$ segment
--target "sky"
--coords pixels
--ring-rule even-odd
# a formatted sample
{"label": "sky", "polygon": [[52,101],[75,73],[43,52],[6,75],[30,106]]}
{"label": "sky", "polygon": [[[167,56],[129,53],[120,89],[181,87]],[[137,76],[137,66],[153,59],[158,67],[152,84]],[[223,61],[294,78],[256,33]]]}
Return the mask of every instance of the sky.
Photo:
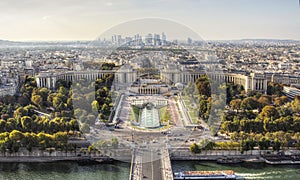
{"label": "sky", "polygon": [[[138,19],[149,18],[163,19],[172,21],[193,31],[205,40],[223,40],[253,38],[274,39],[291,39],[300,40],[300,8],[298,0],[50,0],[0,0],[0,39],[7,40],[21,41],[66,40],[93,40],[111,28],[122,27],[120,24]],[[153,29],[164,33],[177,28],[172,26],[162,26],[157,23],[158,29]],[[150,27],[141,23],[138,25],[148,29]]]}

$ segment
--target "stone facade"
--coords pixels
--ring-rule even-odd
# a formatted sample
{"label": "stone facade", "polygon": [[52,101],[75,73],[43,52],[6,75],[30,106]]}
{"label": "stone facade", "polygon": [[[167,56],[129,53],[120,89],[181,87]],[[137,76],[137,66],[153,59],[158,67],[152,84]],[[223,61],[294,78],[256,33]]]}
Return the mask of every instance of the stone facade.
{"label": "stone facade", "polygon": [[16,93],[17,86],[15,85],[11,86],[4,86],[0,87],[0,97],[2,97],[6,95],[15,95]]}
{"label": "stone facade", "polygon": [[[300,77],[294,76],[274,74],[272,75],[268,74],[264,74],[250,73],[249,75],[230,73],[224,73],[220,71],[214,72],[205,72],[204,70],[194,71],[186,70],[182,68],[181,69],[174,65],[167,65],[166,67],[160,70],[160,76],[162,81],[168,84],[174,84],[179,83],[186,84],[189,82],[194,82],[200,77],[205,74],[207,74],[211,81],[227,82],[231,82],[235,84],[239,84],[243,86],[246,92],[251,91],[259,91],[265,93],[267,90],[267,84],[270,82],[285,84],[300,84]],[[47,87],[51,89],[55,89],[55,84],[58,79],[63,79],[67,81],[75,81],[83,78],[89,81],[95,80],[102,77],[106,74],[115,74],[114,87],[117,90],[125,89],[133,84],[137,80],[138,76],[138,71],[130,66],[131,65],[127,65],[117,70],[111,70],[89,71],[70,71],[63,73],[42,73],[37,76],[36,77],[38,87]]]}

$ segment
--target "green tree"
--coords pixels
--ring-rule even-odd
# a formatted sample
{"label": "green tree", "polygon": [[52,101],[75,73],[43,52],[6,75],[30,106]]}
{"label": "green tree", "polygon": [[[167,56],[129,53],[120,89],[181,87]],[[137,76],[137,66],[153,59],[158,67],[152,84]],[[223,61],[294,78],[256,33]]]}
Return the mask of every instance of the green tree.
{"label": "green tree", "polygon": [[33,121],[31,117],[27,116],[23,116],[21,119],[21,124],[23,129],[27,131],[32,131]]}
{"label": "green tree", "polygon": [[56,89],[59,89],[61,87],[69,88],[70,86],[67,82],[66,80],[60,79],[58,80],[57,80],[55,85]]}
{"label": "green tree", "polygon": [[42,107],[42,104],[43,100],[41,96],[39,95],[33,95],[31,99],[31,100],[36,106],[41,107]]}
{"label": "green tree", "polygon": [[201,150],[197,144],[196,143],[192,143],[194,144],[190,145],[190,151],[196,154],[200,153],[201,151]]}
{"label": "green tree", "polygon": [[17,101],[21,106],[25,106],[29,104],[30,102],[29,98],[25,95],[22,95],[17,98]]}
{"label": "green tree", "polygon": [[240,109],[242,102],[242,100],[240,99],[234,99],[236,100],[231,100],[230,103],[230,105],[232,108],[237,110]]}
{"label": "green tree", "polygon": [[74,131],[75,131],[79,130],[79,126],[77,120],[73,119],[69,122],[70,126],[70,129]]}
{"label": "green tree", "polygon": [[37,134],[37,135],[39,142],[40,148],[43,150],[47,148],[52,146],[53,140],[54,139],[52,135],[41,132]]}
{"label": "green tree", "polygon": [[113,138],[112,137],[111,142],[112,147],[116,149],[117,148],[118,148],[119,143],[117,138]]}
{"label": "green tree", "polygon": [[258,103],[260,103],[261,107],[264,107],[268,105],[272,104],[272,97],[267,95],[263,95],[258,99]]}
{"label": "green tree", "polygon": [[291,109],[284,106],[279,106],[281,107],[277,107],[276,109],[278,113],[279,117],[284,117],[292,115],[292,110]]}
{"label": "green tree", "polygon": [[82,123],[80,127],[81,131],[84,133],[89,133],[90,131],[90,126],[85,123]]}
{"label": "green tree", "polygon": [[249,98],[246,98],[242,101],[241,106],[242,109],[245,110],[250,110],[257,109],[259,106],[258,102],[253,98],[251,97],[247,97]]}
{"label": "green tree", "polygon": [[291,116],[287,116],[285,117],[281,117],[275,120],[274,122],[278,128],[277,130],[286,132],[290,130],[292,130],[293,122],[293,117]]}
{"label": "green tree", "polygon": [[35,133],[31,133],[27,132],[25,133],[24,134],[24,138],[23,142],[26,148],[29,152],[31,152],[33,147],[38,146],[38,138],[36,134]]}
{"label": "green tree", "polygon": [[7,131],[7,127],[6,129],[7,125],[6,121],[5,121],[1,119],[0,119],[0,132],[6,132]]}
{"label": "green tree", "polygon": [[206,97],[210,97],[211,95],[211,89],[209,81],[207,76],[205,75],[201,77],[196,80],[195,85],[196,89],[200,95],[205,95]]}
{"label": "green tree", "polygon": [[300,97],[299,96],[295,96],[293,101],[291,103],[292,109],[294,113],[299,113],[300,111]]}
{"label": "green tree", "polygon": [[226,102],[227,104],[233,99],[237,96],[241,94],[244,89],[243,86],[236,84],[231,83],[227,83],[226,86],[226,93],[227,91],[226,96],[227,94],[226,101],[228,102]]}
{"label": "green tree", "polygon": [[273,151],[279,151],[281,146],[281,142],[277,139],[275,139],[272,146]]}
{"label": "green tree", "polygon": [[281,106],[288,102],[288,97],[286,96],[282,96],[280,97],[276,97],[274,100],[275,105],[277,106]]}
{"label": "green tree", "polygon": [[200,147],[205,150],[210,150],[215,149],[213,148],[217,145],[215,143],[210,141],[210,140],[205,138],[204,140],[203,138],[203,140],[199,142],[199,149]]}
{"label": "green tree", "polygon": [[266,137],[262,137],[259,141],[258,143],[260,150],[267,150],[270,146],[270,140],[265,138]]}
{"label": "green tree", "polygon": [[69,92],[68,89],[62,86],[60,86],[58,90],[58,93],[63,95],[67,96]]}
{"label": "green tree", "polygon": [[22,107],[20,107],[16,109],[14,113],[14,118],[16,119],[20,117],[27,116],[28,114],[28,110]]}
{"label": "green tree", "polygon": [[100,105],[99,105],[98,101],[94,100],[91,105],[92,107],[92,109],[93,113],[98,114],[98,110],[100,109]]}
{"label": "green tree", "polygon": [[47,88],[40,88],[36,91],[36,95],[40,95],[41,96],[43,101],[47,101],[48,95],[50,94],[50,90]]}
{"label": "green tree", "polygon": [[55,143],[55,145],[61,148],[66,146],[68,141],[68,137],[67,132],[58,132],[53,135],[53,136]]}
{"label": "green tree", "polygon": [[262,121],[257,119],[255,120],[244,119],[240,121],[240,129],[245,132],[248,133],[254,132],[257,133],[262,133],[263,131],[263,123]]}
{"label": "green tree", "polygon": [[235,132],[239,130],[239,125],[234,122],[228,121],[226,121],[221,124],[221,129],[226,132]]}
{"label": "green tree", "polygon": [[271,95],[275,95],[280,96],[283,94],[282,90],[283,92],[283,87],[282,85],[278,83],[270,82],[267,87],[267,94]]}
{"label": "green tree", "polygon": [[256,142],[252,139],[248,139],[240,141],[240,149],[241,153],[245,152],[246,151],[253,150],[256,144]]}
{"label": "green tree", "polygon": [[107,116],[110,114],[110,106],[106,104],[103,104],[101,110],[104,115]]}
{"label": "green tree", "polygon": [[205,99],[201,99],[199,103],[199,116],[202,118],[206,119],[207,117],[206,116],[208,108],[207,105],[208,107],[207,103],[208,103]]}
{"label": "green tree", "polygon": [[88,151],[90,155],[95,149],[96,149],[93,145],[89,145],[88,147]]}
{"label": "green tree", "polygon": [[57,94],[53,97],[53,99],[52,103],[54,108],[58,110],[64,110],[66,108],[67,104],[66,105],[67,97],[64,95],[59,93]]}
{"label": "green tree", "polygon": [[265,106],[262,110],[262,111],[259,115],[260,118],[263,119],[272,119],[270,118],[274,119],[277,119],[278,117],[278,113],[275,107],[273,106]]}
{"label": "green tree", "polygon": [[22,141],[24,137],[23,133],[17,130],[12,130],[14,131],[10,132],[9,137],[12,141],[17,142],[19,141],[20,143]]}
{"label": "green tree", "polygon": [[0,140],[0,152],[4,155],[6,151],[7,147],[7,141],[5,140]]}

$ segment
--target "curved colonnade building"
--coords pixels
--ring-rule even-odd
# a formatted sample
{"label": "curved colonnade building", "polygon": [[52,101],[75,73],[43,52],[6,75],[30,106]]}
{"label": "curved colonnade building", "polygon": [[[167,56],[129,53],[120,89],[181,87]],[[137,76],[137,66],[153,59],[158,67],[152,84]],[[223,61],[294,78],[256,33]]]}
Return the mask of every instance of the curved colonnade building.
{"label": "curved colonnade building", "polygon": [[[227,82],[231,82],[235,84],[239,84],[243,86],[246,92],[250,91],[259,91],[265,93],[267,90],[267,86],[269,82],[272,82],[284,84],[300,84],[300,76],[296,76],[280,74],[263,74],[251,73],[247,75],[234,73],[220,72],[207,72],[206,74],[204,70],[199,71],[195,71],[180,69],[175,66],[167,66],[160,70],[160,77],[162,81],[168,84],[172,84],[179,83],[186,84],[189,82],[194,82],[203,75],[207,74],[209,78],[213,81]],[[38,87],[46,87],[50,89],[55,89],[55,85],[57,80],[62,79],[68,81],[76,81],[81,79],[85,79],[88,81],[94,81],[98,78],[100,78],[107,74],[115,74],[114,85],[114,89],[119,90],[126,89],[127,87],[131,87],[134,82],[138,79],[138,71],[132,67],[127,65],[126,68],[121,68],[118,70],[110,70],[88,71],[70,71],[58,73],[48,72],[43,72],[36,76],[36,79]]]}

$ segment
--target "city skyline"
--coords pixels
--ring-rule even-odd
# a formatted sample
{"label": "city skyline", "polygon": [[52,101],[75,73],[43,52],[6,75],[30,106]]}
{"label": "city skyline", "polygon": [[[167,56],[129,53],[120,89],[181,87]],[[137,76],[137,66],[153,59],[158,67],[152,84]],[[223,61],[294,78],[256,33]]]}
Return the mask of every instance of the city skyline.
{"label": "city skyline", "polygon": [[268,0],[263,2],[256,0],[250,2],[245,0],[239,1],[228,0],[222,1],[210,1],[206,0],[194,1],[177,1],[159,0],[148,2],[143,2],[132,0],[124,2],[119,0],[107,1],[99,1],[91,0],[86,2],[65,0],[59,1],[43,2],[35,0],[17,1],[9,1],[5,0],[0,2],[0,21],[1,27],[0,39],[16,41],[71,40],[93,40],[107,30],[121,23],[133,20],[152,17],[166,19],[173,21],[188,27],[194,31],[206,40],[259,39],[289,39],[300,40],[300,32],[296,31],[300,28],[300,20],[296,18],[299,13],[299,8],[298,1]]}

